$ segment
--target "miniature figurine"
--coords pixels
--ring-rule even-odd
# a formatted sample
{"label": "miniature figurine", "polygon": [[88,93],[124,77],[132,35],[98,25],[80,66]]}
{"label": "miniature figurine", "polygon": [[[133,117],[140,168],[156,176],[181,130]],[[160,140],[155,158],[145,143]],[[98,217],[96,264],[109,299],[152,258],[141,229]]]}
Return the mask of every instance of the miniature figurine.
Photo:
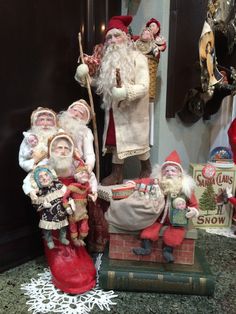
{"label": "miniature figurine", "polygon": [[[31,171],[34,167],[46,157],[47,153],[47,149],[48,139],[57,132],[57,120],[56,113],[52,110],[47,108],[39,107],[31,113],[31,129],[24,133],[25,138],[23,140],[20,147],[19,154],[19,164],[21,168],[27,172]],[[28,141],[28,135],[31,134],[36,137],[38,141],[38,145],[34,147],[33,152],[31,147]]]}
{"label": "miniature figurine", "polygon": [[154,51],[155,57],[159,59],[160,57],[160,53],[165,51],[166,47],[166,41],[164,37],[160,34],[161,28],[160,22],[154,18],[152,18],[146,23],[146,27],[147,27],[152,31],[154,39],[155,46]]}
{"label": "miniature figurine", "polygon": [[[165,205],[161,216],[157,220],[157,221],[140,232],[140,237],[142,240],[142,247],[134,248],[133,251],[136,255],[149,255],[151,252],[151,241],[157,241],[159,237],[159,232],[164,225],[168,225],[167,226],[163,233],[163,256],[167,262],[174,262],[173,251],[175,247],[181,245],[185,235],[186,231],[185,227],[178,226],[178,227],[173,226],[170,221],[170,211],[175,200],[175,199],[180,197],[186,199],[187,212],[184,216],[188,219],[198,216],[198,204],[194,192],[195,183],[193,179],[183,171],[178,153],[174,150],[166,159],[162,165],[159,180],[160,187],[166,198]],[[154,177],[157,177],[156,173]]]}
{"label": "miniature figurine", "polygon": [[71,135],[75,143],[79,158],[84,160],[90,172],[93,170],[95,162],[95,155],[93,145],[94,138],[91,130],[87,125],[91,119],[91,111],[89,106],[85,100],[81,99],[74,102],[70,105],[66,111],[60,112],[58,116],[59,122],[59,126],[69,134]]}
{"label": "miniature figurine", "polygon": [[74,176],[77,182],[71,184],[67,186],[67,191],[63,198],[63,205],[67,208],[70,204],[70,197],[74,202],[74,209],[72,206],[72,212],[69,218],[69,223],[70,235],[74,245],[79,246],[85,246],[84,238],[87,237],[89,229],[88,222],[87,206],[88,198],[95,202],[97,198],[97,183],[93,184],[93,191],[91,188],[90,180],[96,180],[94,173],[89,172],[86,165],[81,160],[81,163],[78,167]]}
{"label": "miniature figurine", "polygon": [[49,168],[45,166],[38,166],[32,171],[31,178],[36,184],[35,194],[31,193],[30,195],[31,197],[32,203],[39,213],[40,217],[39,227],[43,230],[43,235],[49,249],[53,249],[55,246],[52,235],[52,230],[59,230],[59,239],[62,244],[67,245],[69,244],[69,240],[67,240],[66,235],[66,227],[68,224],[67,213],[62,203],[62,198],[67,188],[61,183],[59,181],[54,171]]}
{"label": "miniature figurine", "polygon": [[[141,163],[141,170],[140,177],[148,177],[151,172],[149,138],[149,97],[148,93],[149,87],[149,72],[146,58],[130,44],[130,40],[128,36],[128,26],[132,20],[132,16],[114,16],[109,22],[105,34],[105,41],[103,54],[100,65],[99,70],[92,79],[91,84],[96,87],[97,94],[103,94],[103,102],[102,106],[105,110],[105,123],[103,137],[103,154],[111,150],[113,155],[112,162],[112,171],[110,175],[102,180],[102,185],[110,185],[123,183],[123,168],[124,160],[128,157],[137,155]],[[86,83],[86,78],[89,72],[87,64],[82,64],[77,67],[75,78],[83,87]]]}

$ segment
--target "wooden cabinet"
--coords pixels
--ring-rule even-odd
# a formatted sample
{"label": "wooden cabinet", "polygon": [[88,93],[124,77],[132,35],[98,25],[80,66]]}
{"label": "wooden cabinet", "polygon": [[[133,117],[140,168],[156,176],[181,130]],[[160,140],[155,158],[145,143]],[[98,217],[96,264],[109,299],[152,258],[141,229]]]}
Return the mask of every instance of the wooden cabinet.
{"label": "wooden cabinet", "polygon": [[[1,48],[0,52],[1,68],[0,74],[1,94],[0,135],[1,133],[0,150],[1,196],[0,211],[0,272],[42,253],[41,236],[37,226],[38,222],[37,216],[33,210],[29,200],[23,193],[21,186],[26,173],[18,167],[18,153],[20,144],[23,138],[22,133],[30,127],[30,114],[37,106],[46,106],[56,111],[64,110],[74,101],[80,98],[88,99],[86,89],[82,89],[74,79],[79,54],[78,37],[78,32],[84,30],[92,30],[82,32],[83,38],[84,51],[90,53],[94,44],[102,41],[102,34],[96,27],[106,22],[113,15],[119,15],[121,11],[121,1],[101,0],[69,0],[54,1],[42,0],[24,0],[20,1],[14,0],[2,0],[0,4],[1,33]],[[104,113],[97,112],[98,117]]]}

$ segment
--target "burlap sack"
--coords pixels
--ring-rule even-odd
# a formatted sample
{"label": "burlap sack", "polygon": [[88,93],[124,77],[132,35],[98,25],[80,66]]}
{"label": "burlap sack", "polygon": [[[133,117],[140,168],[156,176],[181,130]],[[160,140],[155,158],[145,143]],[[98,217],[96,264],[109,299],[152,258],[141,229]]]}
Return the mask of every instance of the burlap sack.
{"label": "burlap sack", "polygon": [[162,194],[157,200],[145,199],[145,196],[141,197],[138,194],[138,192],[135,192],[128,197],[128,198],[120,200],[111,200],[109,210],[105,213],[105,217],[109,224],[113,225],[118,228],[124,230],[130,231],[134,231],[141,230],[148,226],[152,225],[160,215],[164,209],[165,202]]}

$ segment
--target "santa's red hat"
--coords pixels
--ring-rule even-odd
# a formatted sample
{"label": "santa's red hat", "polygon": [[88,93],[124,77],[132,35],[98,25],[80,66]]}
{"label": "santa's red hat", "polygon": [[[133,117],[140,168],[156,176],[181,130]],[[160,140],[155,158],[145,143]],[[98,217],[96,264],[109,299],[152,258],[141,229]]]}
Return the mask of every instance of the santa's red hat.
{"label": "santa's red hat", "polygon": [[183,174],[183,169],[181,165],[181,161],[178,153],[175,150],[171,152],[169,156],[167,156],[164,163],[162,164],[161,169],[162,171],[167,165],[171,165],[178,166],[178,167]]}
{"label": "santa's red hat", "polygon": [[105,31],[105,34],[112,29],[118,29],[126,33],[127,35],[128,31],[128,27],[132,20],[132,16],[114,16],[109,20],[108,25]]}

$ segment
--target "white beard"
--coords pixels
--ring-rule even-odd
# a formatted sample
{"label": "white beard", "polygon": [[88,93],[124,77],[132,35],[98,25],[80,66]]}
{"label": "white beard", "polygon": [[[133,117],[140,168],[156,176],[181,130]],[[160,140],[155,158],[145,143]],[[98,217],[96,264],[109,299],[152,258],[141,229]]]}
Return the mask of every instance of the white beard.
{"label": "white beard", "polygon": [[65,111],[59,114],[59,126],[67,133],[72,136],[73,140],[77,143],[83,137],[86,132],[88,128],[85,122],[82,120],[78,118],[76,118],[76,119],[71,116],[69,112]]}
{"label": "white beard", "polygon": [[182,177],[166,178],[168,177],[162,176],[162,178],[160,181],[160,186],[162,190],[165,195],[170,194],[176,195],[181,192],[182,188]]}
{"label": "white beard", "polygon": [[37,136],[38,140],[46,145],[48,144],[48,139],[50,138],[57,133],[57,127],[51,127],[51,128],[46,130],[41,128],[40,126],[32,126],[30,130],[27,132],[31,132]]}
{"label": "white beard", "polygon": [[113,45],[106,46],[100,67],[100,71],[97,80],[97,93],[103,95],[103,103],[102,108],[110,108],[112,99],[111,94],[112,88],[117,85],[116,82],[116,69],[119,68],[120,70],[121,84],[124,85],[127,83],[131,83],[134,79],[134,61],[132,52],[133,50],[132,46],[127,45],[127,43],[123,43],[125,44]]}
{"label": "white beard", "polygon": [[56,156],[53,154],[52,154],[49,159],[49,163],[51,167],[55,170],[58,176],[63,177],[67,177],[72,175],[73,173],[73,157],[71,156]]}

